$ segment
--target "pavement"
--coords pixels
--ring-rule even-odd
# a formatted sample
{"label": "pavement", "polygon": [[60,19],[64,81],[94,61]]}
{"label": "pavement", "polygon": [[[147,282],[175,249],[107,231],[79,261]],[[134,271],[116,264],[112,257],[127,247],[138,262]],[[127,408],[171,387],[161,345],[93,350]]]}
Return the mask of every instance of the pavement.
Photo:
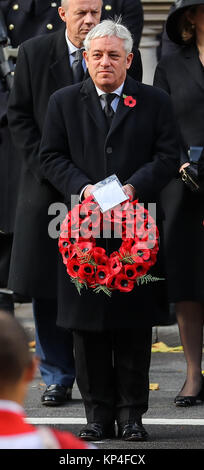
{"label": "pavement", "polygon": [[[150,390],[149,408],[143,419],[143,423],[151,438],[147,442],[135,443],[129,443],[116,439],[112,440],[108,439],[94,444],[105,452],[113,453],[119,451],[127,453],[138,449],[146,452],[171,449],[177,451],[177,454],[171,453],[167,459],[166,454],[159,455],[158,462],[162,461],[164,465],[168,462],[173,464],[177,463],[180,455],[183,463],[185,455],[184,451],[190,450],[198,452],[204,451],[204,403],[188,408],[181,408],[175,407],[174,398],[182,387],[185,380],[186,365],[184,355],[181,350],[177,323],[173,325],[153,327],[153,349],[150,370],[150,385],[156,390]],[[45,389],[45,385],[38,371],[34,380],[30,385],[25,405],[28,421],[36,425],[47,425],[56,427],[62,430],[67,430],[77,435],[79,431],[86,422],[82,399],[76,383],[74,384],[72,400],[61,407],[49,407],[41,405],[41,395]],[[29,334],[31,340],[34,340],[35,334],[31,304],[16,304],[15,315],[24,326]],[[155,342],[170,347],[154,349]],[[187,455],[187,463],[196,456],[192,453]],[[178,451],[183,452],[178,455]]]}

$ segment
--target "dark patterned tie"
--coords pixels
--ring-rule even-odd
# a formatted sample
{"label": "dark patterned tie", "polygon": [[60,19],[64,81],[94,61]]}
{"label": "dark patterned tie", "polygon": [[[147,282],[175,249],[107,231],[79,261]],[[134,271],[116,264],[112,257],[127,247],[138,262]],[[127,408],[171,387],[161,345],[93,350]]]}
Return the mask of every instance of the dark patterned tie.
{"label": "dark patterned tie", "polygon": [[83,58],[83,54],[84,48],[80,49],[78,49],[75,53],[75,58],[72,65],[73,77],[74,84],[75,83],[77,83],[83,80],[84,75],[84,71],[82,63]]}
{"label": "dark patterned tie", "polygon": [[105,103],[104,112],[106,116],[109,127],[110,127],[113,117],[115,113],[111,105],[112,102],[117,95],[118,94],[112,93],[107,93],[109,94],[104,94],[102,95]]}

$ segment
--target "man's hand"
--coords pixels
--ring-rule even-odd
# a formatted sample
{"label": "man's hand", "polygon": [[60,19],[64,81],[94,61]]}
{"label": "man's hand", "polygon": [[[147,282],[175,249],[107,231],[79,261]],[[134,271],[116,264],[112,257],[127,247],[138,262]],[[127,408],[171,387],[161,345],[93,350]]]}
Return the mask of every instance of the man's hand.
{"label": "man's hand", "polygon": [[185,163],[180,167],[179,172],[180,172],[185,168],[191,164],[187,162]]}
{"label": "man's hand", "polygon": [[123,188],[124,191],[127,195],[129,197],[132,199],[134,199],[136,193],[135,189],[132,185],[128,184],[124,185]]}
{"label": "man's hand", "polygon": [[95,185],[88,185],[85,189],[83,194],[83,198],[85,199],[91,195],[91,192],[90,192],[94,186]]}

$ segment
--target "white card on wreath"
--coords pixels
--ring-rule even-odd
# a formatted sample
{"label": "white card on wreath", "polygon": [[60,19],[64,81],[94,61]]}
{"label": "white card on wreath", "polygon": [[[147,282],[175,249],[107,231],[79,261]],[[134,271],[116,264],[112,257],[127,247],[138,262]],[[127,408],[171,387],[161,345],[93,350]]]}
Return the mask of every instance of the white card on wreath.
{"label": "white card on wreath", "polygon": [[111,175],[111,176],[101,181],[95,185],[91,192],[93,195],[96,201],[99,205],[102,213],[113,208],[119,204],[127,200],[128,196],[125,193],[119,180],[116,175]]}

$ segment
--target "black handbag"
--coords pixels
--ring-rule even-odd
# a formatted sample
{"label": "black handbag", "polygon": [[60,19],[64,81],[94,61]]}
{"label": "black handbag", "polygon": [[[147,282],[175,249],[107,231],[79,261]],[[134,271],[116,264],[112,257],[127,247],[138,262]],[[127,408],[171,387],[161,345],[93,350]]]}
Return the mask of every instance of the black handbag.
{"label": "black handbag", "polygon": [[203,182],[201,182],[199,175],[198,167],[198,163],[202,153],[203,149],[203,147],[190,147],[189,151],[188,152],[190,165],[184,168],[181,172],[181,176],[182,180],[192,192],[203,192],[204,188],[204,186]]}

